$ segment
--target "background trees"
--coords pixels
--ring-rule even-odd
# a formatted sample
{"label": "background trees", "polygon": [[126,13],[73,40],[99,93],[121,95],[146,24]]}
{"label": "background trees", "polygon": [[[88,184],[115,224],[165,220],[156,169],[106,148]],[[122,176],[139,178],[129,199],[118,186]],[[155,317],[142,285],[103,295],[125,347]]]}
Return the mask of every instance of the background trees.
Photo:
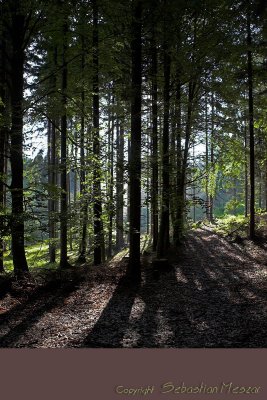
{"label": "background trees", "polygon": [[[1,132],[0,143],[0,204],[1,212],[0,271],[3,267],[4,248],[12,252],[14,271],[20,273],[28,270],[24,245],[26,237],[26,249],[36,241],[40,243],[40,234],[28,239],[29,221],[34,220],[45,245],[49,245],[49,262],[56,262],[59,248],[61,268],[69,265],[69,256],[82,262],[92,255],[95,264],[99,264],[119,250],[129,241],[131,267],[139,276],[140,252],[140,237],[149,231],[158,258],[165,258],[171,243],[179,243],[190,220],[213,219],[228,212],[250,214],[250,237],[254,236],[254,210],[266,208],[267,191],[266,166],[266,55],[265,8],[262,3],[202,1],[177,2],[172,0],[117,2],[113,1],[43,2],[9,0],[1,4],[0,97]],[[30,159],[36,157],[34,141],[38,150],[43,149],[43,154],[34,161],[45,165],[46,173],[32,185],[28,185]],[[38,195],[44,212],[38,213]]]}

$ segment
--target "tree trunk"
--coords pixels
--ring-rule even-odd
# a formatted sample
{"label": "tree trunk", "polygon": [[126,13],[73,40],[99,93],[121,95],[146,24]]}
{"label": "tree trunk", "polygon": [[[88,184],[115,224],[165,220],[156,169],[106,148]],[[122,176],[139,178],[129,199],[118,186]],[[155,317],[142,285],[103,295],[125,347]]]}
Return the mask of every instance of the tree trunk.
{"label": "tree trunk", "polygon": [[209,142],[208,123],[208,100],[207,96],[208,94],[206,91],[205,96],[205,149],[206,147],[205,156],[205,163],[206,175],[205,182],[206,202],[206,214],[207,220],[210,220],[210,212],[209,183]]}
{"label": "tree trunk", "polygon": [[[2,216],[5,211],[5,180],[6,182],[5,173],[5,166],[7,154],[7,140],[8,134],[7,117],[8,99],[6,87],[7,84],[6,79],[6,45],[5,34],[3,25],[3,21],[1,21],[0,34],[1,32],[0,47],[1,50],[0,55],[0,117],[1,118],[0,125],[0,211],[2,215],[0,217],[0,272],[4,272],[4,264],[3,260],[4,254],[4,242],[3,235],[5,223]],[[0,16],[3,18],[3,15]]]}
{"label": "tree trunk", "polygon": [[[5,150],[6,144],[6,134],[4,128],[5,127],[0,126],[0,209],[1,213],[4,212],[5,200],[4,182],[5,166],[6,148]],[[0,272],[4,272],[4,265],[3,261],[4,253],[4,238],[3,240],[4,222],[1,215],[0,217]],[[1,109],[4,108],[0,106],[0,115],[3,110]]]}
{"label": "tree trunk", "polygon": [[132,26],[132,40],[131,44],[132,62],[131,102],[131,136],[129,160],[129,180],[130,202],[130,231],[129,268],[134,277],[138,280],[140,277],[140,229],[141,207],[141,106],[142,94],[141,90],[142,78],[141,50],[142,46],[141,31],[142,1],[136,0],[133,5]]}
{"label": "tree trunk", "polygon": [[101,264],[105,253],[104,248],[104,238],[102,222],[102,211],[101,192],[101,188],[100,153],[99,123],[99,68],[98,25],[98,11],[97,0],[93,0],[93,129],[94,127],[93,137],[94,170],[93,175],[93,191],[94,203],[93,207],[94,217],[94,264],[96,265]]}
{"label": "tree trunk", "polygon": [[60,267],[64,268],[68,266],[67,246],[67,237],[68,215],[68,201],[67,178],[67,97],[66,93],[67,87],[67,70],[66,55],[67,47],[66,40],[67,40],[66,36],[68,28],[67,21],[65,19],[63,26],[63,34],[62,57],[62,83],[61,90],[62,88],[61,99],[61,152],[60,169],[61,187],[60,210]]}
{"label": "tree trunk", "polygon": [[[248,168],[247,149],[248,145],[247,144],[247,124],[245,119],[244,134],[244,156],[245,160],[244,165],[244,180],[245,178],[244,186],[245,208],[244,213],[246,218],[248,215]],[[266,208],[267,210],[267,207]]]}
{"label": "tree trunk", "polygon": [[78,261],[82,263],[86,262],[87,240],[88,209],[88,200],[86,190],[86,172],[85,149],[85,99],[84,80],[85,58],[85,54],[84,35],[82,35],[82,54],[81,67],[82,81],[81,106],[81,118],[80,141],[80,182],[81,204],[80,208],[81,216],[81,221],[80,244],[80,255],[79,253]]}
{"label": "tree trunk", "polygon": [[267,159],[265,162],[265,168],[264,166],[265,171],[264,172],[266,173],[264,173],[265,191],[265,212],[267,212]]}
{"label": "tree trunk", "polygon": [[251,32],[250,19],[250,0],[248,0],[247,21],[247,44],[248,48],[247,55],[247,64],[248,84],[248,88],[249,94],[248,98],[249,120],[249,134],[250,156],[250,231],[249,235],[252,240],[255,238],[255,167],[254,134],[254,122],[253,99],[253,79],[252,56],[251,46],[252,44]]}
{"label": "tree trunk", "polygon": [[[212,93],[211,106],[211,126],[210,145],[210,157],[211,171],[213,175],[215,171],[214,158],[214,93]],[[209,197],[209,218],[210,222],[213,222],[214,218],[213,217],[213,204],[214,200],[212,192]]]}
{"label": "tree trunk", "polygon": [[[185,141],[184,152],[182,160],[178,156],[177,162],[182,164],[177,166],[177,202],[176,221],[174,233],[174,240],[177,245],[180,241],[184,230],[184,218],[185,198],[186,174],[188,158],[189,148],[191,133],[192,118],[193,106],[193,102],[196,85],[193,81],[189,81],[188,96],[187,113],[185,131]],[[182,139],[178,137],[179,147]],[[178,154],[182,152],[178,147]]]}
{"label": "tree trunk", "polygon": [[49,241],[49,255],[50,263],[55,263],[55,255],[54,232],[54,195],[53,190],[54,192],[53,175],[54,171],[53,156],[53,133],[52,121],[48,120],[48,151],[47,153],[48,171],[49,197],[48,202],[48,219]]}
{"label": "tree trunk", "polygon": [[[114,207],[114,203],[113,205],[114,199],[113,189],[114,183],[114,115],[113,111],[114,101],[114,96],[109,94],[109,101],[108,103],[110,107],[112,104],[112,110],[110,110],[108,117],[108,173],[109,171],[107,182],[108,207],[109,224],[108,229],[108,240],[107,257],[111,258],[113,249],[113,229]],[[109,90],[112,91],[112,85]]]}
{"label": "tree trunk", "polygon": [[262,208],[262,174],[260,170],[259,173],[259,191],[258,204],[260,211]]}
{"label": "tree trunk", "polygon": [[[48,142],[48,179],[51,186],[49,198],[48,202],[49,220],[49,263],[56,263],[56,241],[57,237],[56,220],[56,215],[58,207],[58,198],[56,192],[58,171],[57,154],[57,137],[55,116],[52,110],[51,112],[51,118],[49,122],[48,121],[49,127],[48,131],[50,135]],[[51,84],[54,90],[56,90],[57,80],[57,75],[56,71],[57,67],[57,46],[55,46],[53,53],[53,63],[54,73],[51,79]]]}
{"label": "tree trunk", "polygon": [[124,132],[122,124],[118,126],[117,135],[117,159],[116,182],[116,249],[119,250],[124,246],[124,238],[123,234],[124,232],[123,225],[124,221],[123,218],[124,196]]}
{"label": "tree trunk", "polygon": [[12,12],[12,24],[11,28],[12,32],[12,47],[11,70],[11,132],[10,130],[11,142],[10,157],[12,181],[11,182],[12,216],[12,224],[11,228],[13,261],[15,274],[19,275],[29,271],[25,254],[24,235],[24,220],[23,189],[23,110],[22,106],[23,96],[23,88],[24,80],[23,76],[24,70],[24,61],[25,57],[24,50],[25,24],[25,16],[20,13],[18,9],[19,5],[15,3]]}
{"label": "tree trunk", "polygon": [[[157,248],[157,258],[162,258],[166,257],[167,250],[169,245],[169,221],[170,189],[169,185],[170,181],[169,170],[169,125],[170,103],[170,72],[171,60],[168,50],[167,40],[165,36],[164,40],[164,45],[163,49],[164,53],[164,91],[163,95],[164,99],[163,132],[162,139],[162,197],[161,216],[159,234]],[[165,23],[165,34],[166,36],[166,21]]]}
{"label": "tree trunk", "polygon": [[158,204],[158,85],[157,80],[158,60],[157,49],[154,35],[156,34],[153,29],[152,44],[152,56],[151,60],[152,64],[151,72],[152,76],[152,171],[151,194],[152,222],[152,241],[153,251],[156,251],[158,239],[158,232],[159,228],[158,219],[159,215]]}
{"label": "tree trunk", "polygon": [[177,112],[177,124],[176,129],[177,133],[176,138],[177,156],[176,167],[177,171],[176,184],[176,212],[174,224],[174,243],[179,244],[183,230],[183,211],[184,197],[183,195],[184,191],[182,187],[182,161],[183,157],[182,156],[181,129],[182,125],[181,106],[181,85],[179,77],[179,70],[177,73],[176,100]]}

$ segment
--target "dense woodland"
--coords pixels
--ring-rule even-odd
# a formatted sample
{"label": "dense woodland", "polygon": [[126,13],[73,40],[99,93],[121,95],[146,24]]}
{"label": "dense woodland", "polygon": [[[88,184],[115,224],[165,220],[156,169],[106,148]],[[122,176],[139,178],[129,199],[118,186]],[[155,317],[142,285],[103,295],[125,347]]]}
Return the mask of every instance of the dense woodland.
{"label": "dense woodland", "polygon": [[235,222],[234,231],[243,226],[247,238],[254,241],[258,234],[258,226],[265,227],[267,206],[267,86],[267,46],[266,5],[264,0],[134,0],[130,1],[100,0],[1,0],[0,8],[0,272],[12,271],[17,279],[32,270],[32,252],[39,248],[43,266],[64,270],[81,265],[102,265],[124,249],[128,249],[127,266],[132,282],[141,280],[142,251],[151,252],[155,267],[167,267],[169,254],[183,243],[190,229],[204,225],[216,229],[220,218]]}
{"label": "dense woodland", "polygon": [[0,347],[266,347],[267,316],[266,279],[267,235],[267,51],[266,1],[261,0],[0,0]]}

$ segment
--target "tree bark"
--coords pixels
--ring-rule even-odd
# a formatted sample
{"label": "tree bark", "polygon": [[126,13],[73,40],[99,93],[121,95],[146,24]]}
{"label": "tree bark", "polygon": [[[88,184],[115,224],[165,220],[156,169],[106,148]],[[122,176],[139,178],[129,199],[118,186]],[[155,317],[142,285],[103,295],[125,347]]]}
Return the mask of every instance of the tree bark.
{"label": "tree bark", "polygon": [[[113,205],[114,199],[113,189],[114,181],[114,114],[113,110],[114,102],[114,96],[110,93],[108,103],[110,107],[112,104],[112,110],[110,110],[108,117],[108,160],[109,158],[108,165],[108,175],[107,184],[108,206],[108,214],[109,218],[108,235],[108,241],[107,256],[109,259],[112,255],[113,249],[113,229],[114,207],[114,203]],[[110,91],[112,91],[112,86],[110,86]]]}
{"label": "tree bark", "polygon": [[49,259],[50,263],[55,263],[55,254],[54,233],[54,217],[53,208],[54,196],[53,189],[54,191],[53,180],[53,173],[54,167],[52,159],[53,159],[53,149],[52,151],[53,144],[52,123],[49,119],[47,123],[48,127],[48,151],[47,153],[48,171],[49,197],[48,202],[48,219],[49,241]]}
{"label": "tree bark", "polygon": [[[178,162],[181,163],[181,169],[179,165],[177,177],[177,206],[175,226],[174,233],[174,240],[177,245],[180,241],[184,230],[184,220],[185,196],[186,176],[189,148],[191,133],[192,118],[193,108],[193,103],[196,86],[196,84],[191,80],[188,87],[188,96],[187,111],[185,131],[185,140],[184,153],[181,162],[178,157]],[[178,149],[178,155],[181,150]],[[180,169],[181,172],[179,173],[179,167]],[[179,140],[180,143],[180,137]]]}
{"label": "tree bark", "polygon": [[163,95],[164,99],[163,124],[162,147],[162,199],[161,216],[159,234],[157,248],[157,258],[162,258],[166,257],[167,250],[169,245],[169,218],[170,192],[169,159],[169,125],[170,103],[170,73],[171,61],[170,56],[168,52],[168,46],[165,37],[163,52],[164,50],[164,91]]}
{"label": "tree bark", "polygon": [[14,274],[20,275],[28,271],[28,266],[25,253],[24,236],[24,206],[23,202],[24,198],[23,193],[23,108],[22,104],[23,100],[23,93],[24,77],[23,79],[25,57],[24,50],[25,26],[25,16],[19,10],[19,5],[14,1],[12,9],[12,17],[11,33],[12,46],[11,69],[11,129],[10,133],[11,139],[10,158],[12,179],[11,184],[12,214],[12,222],[11,229],[13,262],[14,266]]}
{"label": "tree bark", "polygon": [[264,184],[265,188],[265,212],[267,212],[267,161],[266,159],[264,166],[264,180],[265,186]]}
{"label": "tree bark", "polygon": [[121,123],[117,130],[117,157],[116,180],[116,249],[119,250],[124,246],[124,239],[123,235],[124,231],[123,226],[123,218],[124,196],[124,132],[123,127]]}
{"label": "tree bark", "polygon": [[[86,172],[85,149],[85,98],[84,81],[81,96],[81,118],[80,141],[80,181],[81,203],[81,228],[80,249],[80,253],[78,259],[79,262],[83,263],[86,261],[87,241],[87,235],[88,213],[88,201],[86,189]],[[81,67],[82,79],[84,79],[85,60],[84,51],[84,36],[82,36],[82,54]]]}
{"label": "tree bark", "polygon": [[248,147],[247,140],[247,125],[246,120],[245,118],[244,125],[244,203],[245,205],[244,210],[244,214],[246,218],[248,215],[248,172],[248,166],[247,147]]}
{"label": "tree bark", "polygon": [[152,42],[151,44],[152,56],[151,60],[152,66],[151,65],[152,83],[152,172],[151,195],[152,223],[152,241],[153,251],[156,251],[158,239],[158,234],[159,226],[158,219],[159,215],[158,204],[158,143],[158,84],[157,80],[158,68],[158,55],[155,38],[155,33],[153,28]]}
{"label": "tree bark", "polygon": [[[1,33],[0,46],[1,51],[0,54],[0,119],[1,117],[0,126],[0,208],[1,214],[5,211],[5,180],[6,182],[5,173],[5,168],[7,153],[7,143],[8,131],[7,120],[8,98],[7,93],[6,58],[5,51],[6,53],[6,37],[4,28],[3,24],[4,14],[1,7],[1,20],[0,35]],[[5,223],[2,214],[0,217],[0,272],[4,272],[4,242],[3,235]]]}
{"label": "tree bark", "polygon": [[[6,135],[5,131],[1,125],[0,130],[0,212],[4,211],[5,203],[4,179],[5,172],[6,142]],[[4,272],[4,264],[3,260],[4,254],[4,240],[2,236],[4,231],[4,221],[0,215],[0,272]],[[2,112],[2,108],[0,105],[0,113]]]}
{"label": "tree bark", "polygon": [[65,20],[63,24],[63,31],[62,60],[62,80],[61,87],[62,91],[61,96],[61,144],[60,148],[61,152],[60,169],[61,194],[60,203],[60,267],[65,269],[68,265],[67,246],[67,238],[68,216],[68,200],[67,177],[67,97],[66,93],[67,87],[67,72],[66,53],[67,49],[66,38],[68,27],[66,16],[64,16]]}
{"label": "tree bark", "polygon": [[[57,182],[58,169],[57,160],[57,142],[56,137],[57,137],[55,116],[52,109],[51,111],[51,117],[48,122],[48,131],[49,135],[48,144],[48,178],[50,186],[51,186],[49,200],[48,199],[49,223],[49,259],[50,263],[55,263],[56,259],[56,244],[55,242],[57,237],[56,220],[56,214],[58,206],[58,200],[56,192]],[[53,50],[53,65],[54,73],[51,79],[51,85],[53,89],[56,90],[57,80],[57,59],[58,55],[57,46],[55,46]]]}
{"label": "tree bark", "polygon": [[252,42],[251,34],[250,11],[250,0],[248,0],[247,19],[247,44],[248,48],[247,55],[247,64],[248,86],[248,90],[249,94],[248,99],[249,123],[249,135],[250,157],[250,222],[249,226],[250,228],[249,233],[250,239],[254,240],[255,236],[255,160],[254,137],[254,121],[253,98],[253,77],[252,56],[252,52],[251,48]]}
{"label": "tree bark", "polygon": [[102,213],[101,190],[101,185],[100,156],[99,120],[99,49],[98,26],[98,9],[97,0],[93,0],[93,129],[94,127],[93,137],[94,170],[93,175],[93,191],[94,203],[93,207],[94,217],[94,264],[96,265],[101,264],[105,253],[104,248],[104,238],[102,222]]}
{"label": "tree bark", "polygon": [[210,206],[209,187],[209,145],[208,118],[208,94],[206,91],[205,96],[205,149],[206,147],[205,156],[205,163],[206,175],[205,182],[206,202],[206,214],[207,220],[210,220]]}
{"label": "tree bark", "polygon": [[141,35],[141,31],[142,1],[136,0],[133,5],[132,24],[132,39],[131,44],[132,66],[131,97],[131,136],[129,160],[129,185],[130,207],[130,234],[129,265],[130,271],[136,279],[140,279],[140,229],[141,207],[141,100],[142,96],[141,87],[142,79],[141,50],[142,46]]}
{"label": "tree bark", "polygon": [[183,209],[184,197],[183,195],[184,191],[182,187],[182,159],[183,161],[182,152],[182,145],[181,140],[182,126],[181,103],[181,83],[179,77],[179,70],[177,73],[176,99],[176,103],[177,111],[176,109],[177,117],[177,122],[176,129],[177,133],[176,136],[177,158],[176,165],[177,174],[176,179],[176,208],[174,226],[174,243],[179,244],[183,230]]}
{"label": "tree bark", "polygon": [[[213,175],[215,170],[214,159],[214,93],[212,93],[211,104],[211,126],[210,145],[210,157],[211,171]],[[213,222],[214,218],[213,217],[213,204],[214,200],[212,192],[209,196],[209,218],[210,222]]]}

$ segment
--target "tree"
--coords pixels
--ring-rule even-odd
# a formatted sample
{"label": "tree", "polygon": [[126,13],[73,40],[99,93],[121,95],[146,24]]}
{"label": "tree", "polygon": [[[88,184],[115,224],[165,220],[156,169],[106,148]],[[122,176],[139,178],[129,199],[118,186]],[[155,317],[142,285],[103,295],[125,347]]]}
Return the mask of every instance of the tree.
{"label": "tree", "polygon": [[170,211],[169,213],[170,201],[170,178],[169,171],[170,167],[169,152],[169,128],[170,106],[170,81],[171,59],[169,52],[170,51],[169,46],[167,32],[167,22],[166,17],[167,1],[164,2],[165,9],[164,32],[163,54],[164,60],[163,59],[164,71],[164,89],[163,98],[164,102],[163,121],[162,148],[162,202],[159,235],[157,246],[157,258],[161,259],[165,257],[170,243],[169,232],[170,232],[169,219]]}
{"label": "tree", "polygon": [[132,69],[131,92],[131,135],[129,159],[129,168],[130,212],[130,226],[129,263],[130,270],[134,275],[135,278],[140,279],[140,229],[141,207],[141,109],[142,91],[141,87],[142,83],[142,61],[141,54],[142,48],[141,29],[142,25],[141,21],[142,15],[142,2],[138,0],[133,1],[132,18],[132,29],[131,52]]}
{"label": "tree", "polygon": [[10,150],[10,159],[12,180],[10,186],[12,201],[12,222],[11,226],[12,244],[12,251],[15,274],[19,275],[28,271],[28,266],[25,253],[24,240],[24,216],[23,193],[23,95],[25,51],[27,36],[26,36],[30,18],[25,15],[23,4],[16,1],[9,0],[10,20],[11,18],[10,27],[11,49],[10,74],[11,120],[10,139],[11,137]]}
{"label": "tree", "polygon": [[[60,166],[60,179],[61,186],[60,209],[60,267],[64,268],[68,266],[67,246],[68,209],[68,199],[67,176],[67,92],[67,65],[66,61],[67,43],[67,38],[68,26],[67,15],[64,14],[62,24],[62,59],[61,94],[61,140],[60,149],[61,153]],[[63,3],[59,4],[63,7]]]}
{"label": "tree", "polygon": [[151,194],[152,222],[152,230],[153,250],[156,251],[158,240],[158,219],[159,215],[158,204],[158,81],[157,77],[158,71],[158,53],[155,35],[155,27],[153,22],[152,30],[151,47],[151,65],[152,87],[152,171]]}
{"label": "tree", "polygon": [[117,123],[117,148],[116,183],[116,249],[119,250],[124,246],[124,236],[123,238],[124,231],[123,226],[124,222],[123,218],[124,198],[124,134],[123,123],[121,120],[121,124]]}
{"label": "tree", "polygon": [[6,42],[6,32],[4,26],[4,11],[2,3],[1,5],[0,36],[1,40],[0,45],[0,210],[1,214],[0,219],[0,236],[1,234],[0,243],[0,272],[4,272],[4,264],[3,260],[4,252],[4,240],[2,236],[4,232],[5,224],[4,218],[5,204],[5,191],[6,177],[5,179],[6,171],[7,149],[8,127],[8,98],[7,94],[6,61],[6,53],[7,49]]}
{"label": "tree", "polygon": [[105,251],[104,248],[104,237],[102,219],[101,185],[101,176],[99,159],[100,155],[99,121],[99,49],[98,26],[98,7],[97,0],[93,0],[93,131],[93,143],[94,165],[93,182],[94,212],[94,264],[97,265],[101,263],[104,258]]}
{"label": "tree", "polygon": [[250,20],[250,0],[248,0],[247,5],[247,44],[248,48],[247,53],[247,63],[248,85],[248,104],[249,126],[249,136],[250,158],[250,238],[254,240],[255,234],[255,164],[254,141],[254,123],[253,100],[253,81],[252,58],[252,52],[251,48],[252,42]]}

